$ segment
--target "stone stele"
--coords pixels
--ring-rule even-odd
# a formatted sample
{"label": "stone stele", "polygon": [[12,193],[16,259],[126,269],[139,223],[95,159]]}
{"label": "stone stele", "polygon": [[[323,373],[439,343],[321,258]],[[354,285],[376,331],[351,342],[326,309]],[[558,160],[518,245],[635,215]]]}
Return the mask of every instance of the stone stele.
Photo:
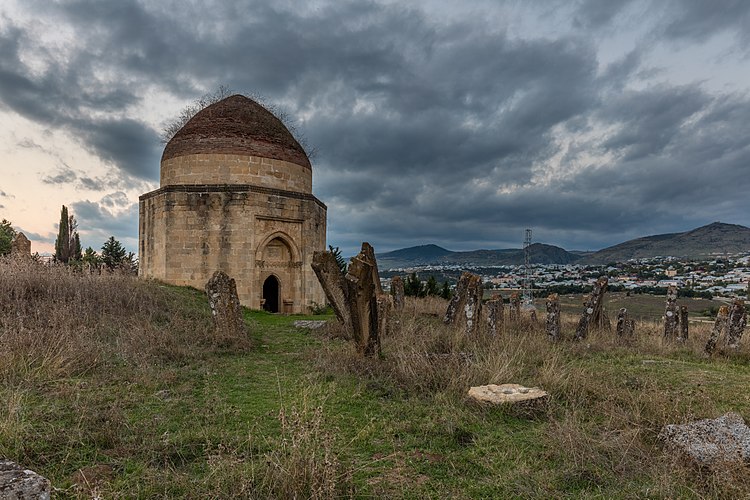
{"label": "stone stele", "polygon": [[0,460],[0,498],[5,499],[36,500],[50,500],[51,484],[47,479],[30,470],[26,469],[11,461],[5,460]]}
{"label": "stone stele", "polygon": [[536,387],[529,388],[518,384],[503,384],[499,385],[491,384],[482,386],[470,387],[468,394],[469,398],[481,403],[495,405],[523,403],[544,401],[549,397],[548,393]]}
{"label": "stone stele", "polygon": [[735,462],[740,463],[750,461],[750,429],[739,414],[731,412],[714,419],[705,419],[681,425],[677,424],[665,425],[657,437],[666,444],[667,449],[676,451],[695,463],[702,466],[712,466]]}

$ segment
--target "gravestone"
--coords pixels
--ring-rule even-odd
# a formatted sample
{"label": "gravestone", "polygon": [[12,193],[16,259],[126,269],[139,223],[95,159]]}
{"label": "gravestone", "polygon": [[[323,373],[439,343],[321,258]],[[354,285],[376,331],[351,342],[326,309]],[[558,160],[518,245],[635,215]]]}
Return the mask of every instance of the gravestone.
{"label": "gravestone", "polygon": [[487,301],[486,306],[488,310],[487,318],[488,322],[489,331],[492,336],[498,334],[502,327],[504,320],[504,305],[502,297],[499,294]]}
{"label": "gravestone", "polygon": [[391,281],[391,293],[393,297],[393,303],[394,309],[398,311],[403,310],[405,299],[404,280],[399,276],[394,276]]}
{"label": "gravestone", "polygon": [[219,338],[237,338],[247,336],[240,303],[237,292],[235,280],[222,271],[216,271],[206,284],[205,288],[215,327],[215,335]]}
{"label": "gravestone", "polygon": [[588,334],[589,328],[595,315],[601,315],[602,305],[604,294],[607,288],[608,278],[604,275],[595,282],[591,293],[585,302],[584,306],[584,310],[578,324],[574,338],[576,340],[583,340]]}
{"label": "gravestone", "polygon": [[546,320],[546,331],[549,339],[553,341],[559,340],[561,328],[560,327],[560,306],[558,294],[550,294],[546,301],[546,309],[547,313]]}
{"label": "gravestone", "polygon": [[11,250],[10,254],[12,258],[27,259],[31,260],[31,243],[25,235],[21,231],[15,235],[15,236],[11,242]]}
{"label": "gravestone", "polygon": [[466,334],[471,335],[478,333],[481,315],[483,290],[481,277],[472,273],[464,272],[458,281],[455,292],[447,308],[444,318],[444,324],[455,324],[460,321],[464,324]]}

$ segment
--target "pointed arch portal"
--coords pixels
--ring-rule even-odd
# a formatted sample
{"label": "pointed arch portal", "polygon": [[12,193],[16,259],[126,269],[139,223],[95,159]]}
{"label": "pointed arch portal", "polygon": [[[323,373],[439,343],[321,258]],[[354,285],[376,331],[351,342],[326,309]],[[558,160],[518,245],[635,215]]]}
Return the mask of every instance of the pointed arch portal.
{"label": "pointed arch portal", "polygon": [[280,285],[278,280],[274,275],[270,275],[264,282],[262,291],[263,305],[263,309],[269,312],[276,313],[280,312]]}

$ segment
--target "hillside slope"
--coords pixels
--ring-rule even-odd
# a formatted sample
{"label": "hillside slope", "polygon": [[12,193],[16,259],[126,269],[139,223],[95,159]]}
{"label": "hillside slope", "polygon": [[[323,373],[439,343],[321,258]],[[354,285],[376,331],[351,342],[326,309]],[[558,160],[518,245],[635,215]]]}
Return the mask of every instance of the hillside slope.
{"label": "hillside slope", "polygon": [[661,256],[668,256],[694,258],[698,258],[729,253],[750,252],[750,228],[740,225],[716,222],[682,233],[663,234],[634,239],[598,251],[584,258],[582,262],[589,264],[600,264]]}

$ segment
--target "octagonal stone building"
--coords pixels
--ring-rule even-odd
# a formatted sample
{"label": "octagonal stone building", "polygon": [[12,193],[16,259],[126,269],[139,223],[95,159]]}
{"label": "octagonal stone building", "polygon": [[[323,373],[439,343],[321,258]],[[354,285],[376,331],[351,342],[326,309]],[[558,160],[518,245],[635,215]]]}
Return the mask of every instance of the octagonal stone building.
{"label": "octagonal stone building", "polygon": [[313,252],[326,249],[326,206],[312,194],[312,168],[305,151],[279,119],[255,101],[240,95],[233,95],[202,110],[183,126],[166,145],[161,161],[160,188],[141,196],[139,202],[139,272],[142,277],[153,278],[175,285],[187,285],[202,289],[215,271],[223,270],[236,280],[238,294],[243,305],[272,312],[301,313],[314,303],[325,303],[325,296],[311,268]]}

